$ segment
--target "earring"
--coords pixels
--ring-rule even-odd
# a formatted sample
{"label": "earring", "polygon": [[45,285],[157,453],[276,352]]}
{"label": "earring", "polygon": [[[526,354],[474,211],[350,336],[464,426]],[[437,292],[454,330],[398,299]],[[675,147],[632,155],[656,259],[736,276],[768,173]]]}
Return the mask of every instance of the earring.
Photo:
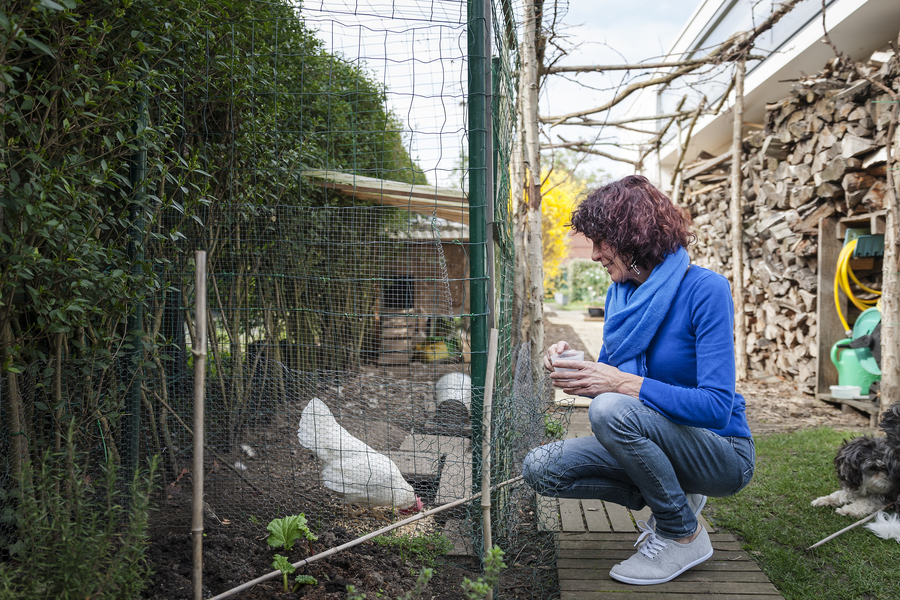
{"label": "earring", "polygon": [[636,274],[640,275],[641,273],[637,266],[636,261],[633,261],[630,267]]}

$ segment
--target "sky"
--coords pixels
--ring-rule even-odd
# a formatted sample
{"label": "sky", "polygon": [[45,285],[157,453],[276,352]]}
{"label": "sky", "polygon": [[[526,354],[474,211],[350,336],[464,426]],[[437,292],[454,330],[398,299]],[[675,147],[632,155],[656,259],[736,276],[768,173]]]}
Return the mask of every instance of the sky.
{"label": "sky", "polygon": [[[307,0],[302,7],[308,23],[318,30],[329,49],[361,64],[388,88],[388,105],[409,128],[407,143],[431,182],[441,186],[459,185],[457,169],[465,149],[466,16],[464,0],[440,0],[434,3],[417,0]],[[571,53],[556,64],[617,64],[643,61],[661,56],[669,49],[700,0],[559,0],[559,4],[545,3],[545,25],[558,7],[558,30],[564,37],[562,43]],[[558,76],[551,76],[540,98],[541,115],[563,114],[601,104],[611,98],[611,91],[591,91]],[[634,171],[630,165],[592,157],[583,163],[583,167],[618,177]],[[555,142],[559,133],[568,140],[589,139],[599,134],[596,128],[561,126],[548,130]],[[581,74],[575,76],[592,86],[605,89],[622,81],[621,71],[611,75]]]}
{"label": "sky", "polygon": [[[575,48],[557,65],[618,64],[656,60],[670,49],[700,0],[667,1],[653,0],[598,1],[592,0],[570,0],[567,13],[561,19],[560,31],[566,38],[565,42]],[[550,75],[540,100],[540,115],[560,115],[601,105],[613,97],[609,91],[592,91],[556,75]],[[544,129],[557,144],[560,135],[567,140],[591,139],[598,134],[607,137],[611,135],[592,127],[558,126]],[[620,177],[634,172],[631,165],[598,157],[585,160],[583,164],[586,169],[601,169],[614,177]],[[593,87],[608,88],[621,82],[623,72],[610,72],[610,74],[577,74],[578,80]],[[613,116],[627,108],[629,101],[614,109]],[[602,149],[614,155],[618,153],[613,146]],[[599,120],[604,116],[601,112],[591,118]]]}

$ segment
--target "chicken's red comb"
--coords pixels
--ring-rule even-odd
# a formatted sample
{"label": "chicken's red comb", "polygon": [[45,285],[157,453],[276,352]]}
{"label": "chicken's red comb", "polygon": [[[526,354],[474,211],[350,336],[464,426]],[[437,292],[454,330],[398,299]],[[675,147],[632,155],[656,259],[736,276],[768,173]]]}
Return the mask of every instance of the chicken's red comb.
{"label": "chicken's red comb", "polygon": [[421,499],[416,495],[415,498],[415,503],[410,507],[397,511],[401,514],[410,514],[423,511],[424,509],[424,505]]}

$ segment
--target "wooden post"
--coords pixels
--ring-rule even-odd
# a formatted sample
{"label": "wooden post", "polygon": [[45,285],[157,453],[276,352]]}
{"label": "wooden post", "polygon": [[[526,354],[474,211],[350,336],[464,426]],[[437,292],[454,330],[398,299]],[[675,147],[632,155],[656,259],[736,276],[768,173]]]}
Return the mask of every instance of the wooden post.
{"label": "wooden post", "polygon": [[[485,380],[482,422],[482,481],[481,496],[482,518],[482,530],[485,560],[492,547],[491,494],[491,442],[492,406],[493,387],[497,360],[498,332],[497,328],[492,328],[489,335],[487,369]],[[486,596],[487,600],[492,600],[493,591],[491,589]]]}
{"label": "wooden post", "polygon": [[743,54],[735,65],[734,85],[735,97],[733,112],[732,164],[731,169],[731,234],[734,308],[735,316],[735,357],[736,377],[739,382],[748,378],[748,361],[746,344],[747,334],[744,323],[744,295],[743,272],[744,267],[743,244],[742,175],[741,171],[743,112],[743,98],[745,71],[745,57]]}
{"label": "wooden post", "polygon": [[194,600],[202,600],[202,540],[204,528],[203,518],[204,492],[203,494],[204,433],[205,366],[207,329],[206,286],[206,251],[195,251],[195,312],[196,330],[195,347],[191,350],[195,358],[193,456],[192,479],[192,588]]}
{"label": "wooden post", "polygon": [[[838,220],[834,216],[819,220],[818,237],[817,284],[818,291],[817,304],[817,335],[816,339],[817,349],[817,374],[816,397],[830,399],[830,386],[839,384],[837,370],[830,360],[830,352],[831,346],[846,335],[835,308],[834,283],[835,270],[842,243],[837,237]],[[842,309],[846,314],[846,297],[839,296],[838,301],[842,303]]]}
{"label": "wooden post", "polygon": [[524,24],[523,28],[521,94],[522,100],[526,174],[525,191],[527,206],[527,237],[525,242],[528,262],[528,308],[526,318],[530,325],[531,362],[536,374],[540,369],[544,343],[543,314],[543,265],[541,203],[541,177],[538,104],[540,66],[538,62],[537,44],[540,38],[538,23],[541,17],[542,0],[526,0],[524,11]]}
{"label": "wooden post", "polygon": [[888,205],[885,234],[885,253],[883,263],[882,326],[881,401],[879,416],[894,402],[900,400],[900,358],[898,354],[900,342],[900,246],[900,195],[898,191],[899,178],[896,170],[898,145],[900,145],[900,127],[898,127],[898,115],[900,104],[895,104],[892,108],[887,147],[887,195]]}

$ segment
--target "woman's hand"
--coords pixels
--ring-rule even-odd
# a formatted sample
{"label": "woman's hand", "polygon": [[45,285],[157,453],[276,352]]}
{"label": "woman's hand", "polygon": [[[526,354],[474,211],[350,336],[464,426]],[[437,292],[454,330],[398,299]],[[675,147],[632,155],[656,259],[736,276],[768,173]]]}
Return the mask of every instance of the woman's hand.
{"label": "woman's hand", "polygon": [[603,393],[615,392],[639,398],[643,378],[635,375],[625,373],[616,368],[606,364],[586,361],[575,361],[557,360],[553,366],[575,370],[554,372],[550,374],[554,387],[562,387],[565,393],[593,398]]}
{"label": "woman's hand", "polygon": [[550,346],[543,358],[543,365],[545,369],[550,372],[554,371],[551,358],[570,349],[569,344],[565,341],[560,341]]}

